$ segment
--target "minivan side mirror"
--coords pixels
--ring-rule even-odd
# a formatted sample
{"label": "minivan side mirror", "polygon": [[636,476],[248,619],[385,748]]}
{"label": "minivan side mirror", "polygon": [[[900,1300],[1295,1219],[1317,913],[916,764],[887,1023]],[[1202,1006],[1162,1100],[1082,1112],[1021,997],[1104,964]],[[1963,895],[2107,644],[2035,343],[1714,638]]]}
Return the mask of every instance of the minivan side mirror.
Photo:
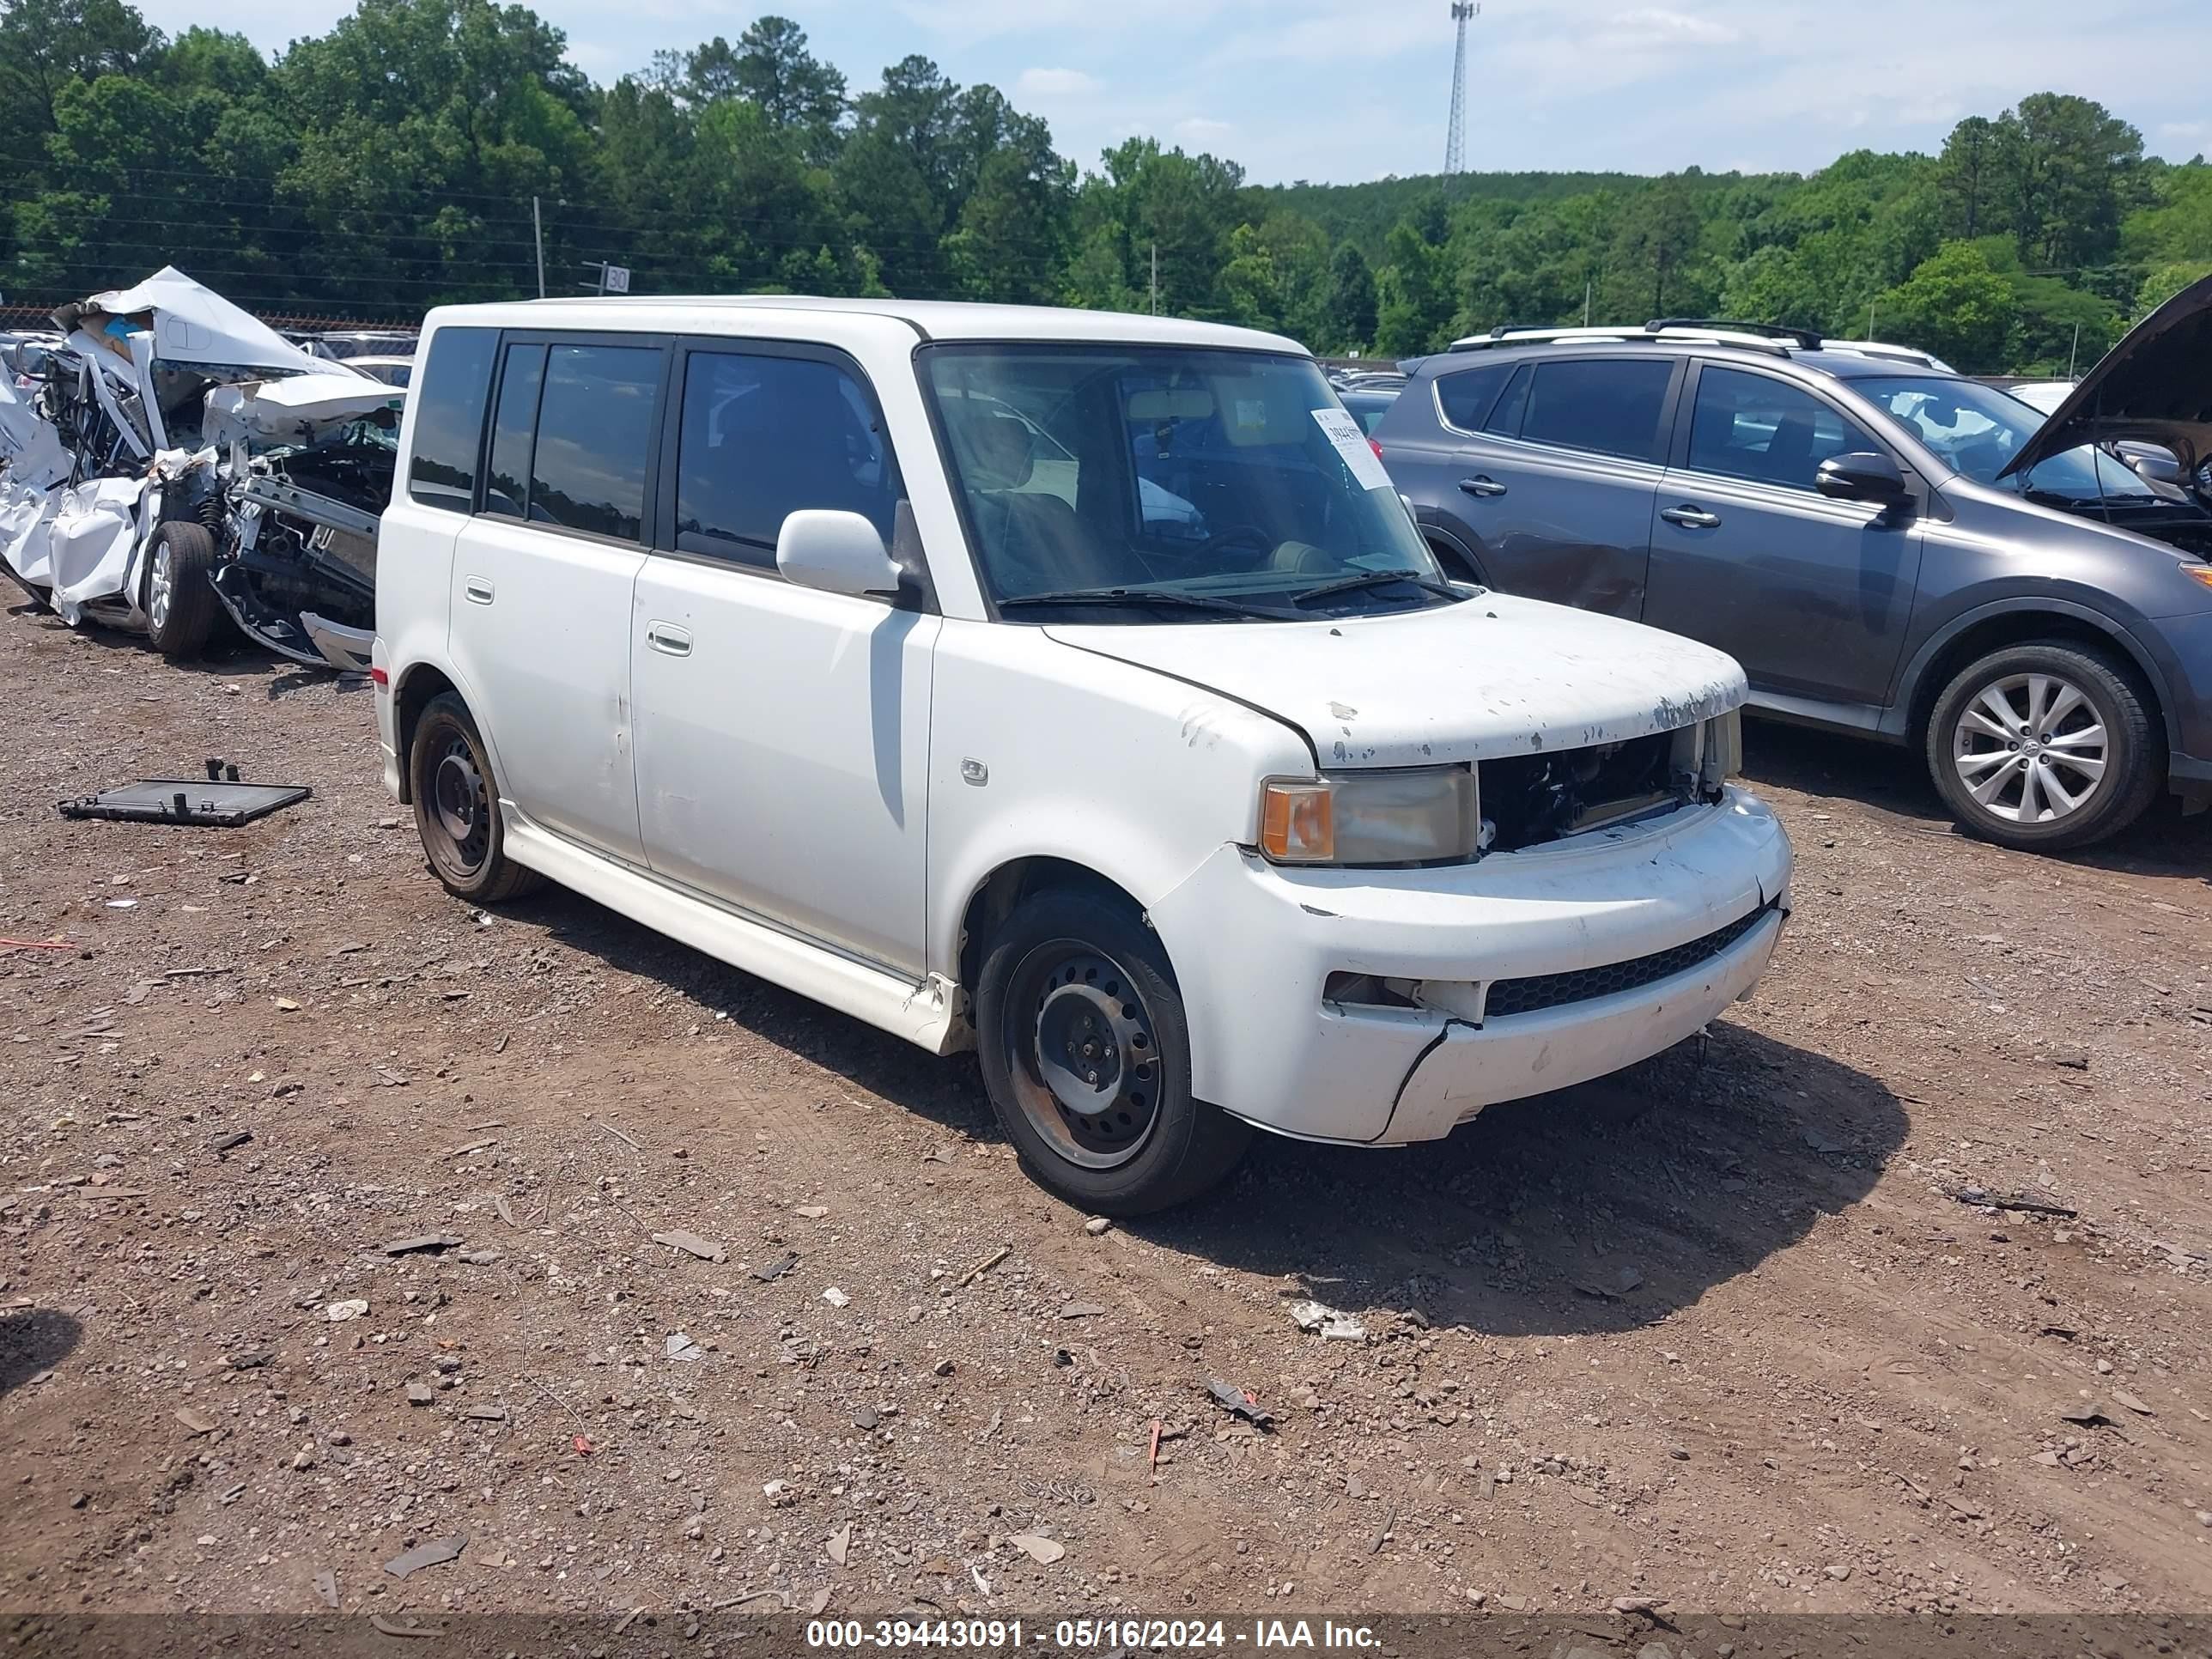
{"label": "minivan side mirror", "polygon": [[896,597],[902,574],[872,522],[856,512],[825,509],[800,509],[787,514],[780,530],[776,550],[777,568],[783,577],[795,585],[849,596]]}
{"label": "minivan side mirror", "polygon": [[1822,462],[1816,471],[1815,488],[1820,494],[1835,499],[1870,502],[1887,507],[1905,500],[1910,493],[1904,475],[1896,463],[1887,455],[1868,451],[1838,454]]}

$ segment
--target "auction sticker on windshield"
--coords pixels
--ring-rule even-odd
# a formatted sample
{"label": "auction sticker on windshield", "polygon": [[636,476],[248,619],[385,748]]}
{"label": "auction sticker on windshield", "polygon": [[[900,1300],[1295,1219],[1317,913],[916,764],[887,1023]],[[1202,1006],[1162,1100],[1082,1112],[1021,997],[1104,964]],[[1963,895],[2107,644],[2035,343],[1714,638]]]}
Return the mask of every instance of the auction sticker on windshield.
{"label": "auction sticker on windshield", "polygon": [[1391,480],[1358,422],[1342,409],[1326,408],[1311,410],[1314,418],[1348,467],[1357,483],[1365,489],[1392,489]]}

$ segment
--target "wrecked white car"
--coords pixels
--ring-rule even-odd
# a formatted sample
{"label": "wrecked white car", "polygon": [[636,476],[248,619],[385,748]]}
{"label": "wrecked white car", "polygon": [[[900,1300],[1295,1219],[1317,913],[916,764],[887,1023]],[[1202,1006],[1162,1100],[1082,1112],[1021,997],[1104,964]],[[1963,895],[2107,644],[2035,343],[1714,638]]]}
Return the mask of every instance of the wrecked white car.
{"label": "wrecked white car", "polygon": [[389,491],[403,392],[311,355],[172,267],[143,283],[58,309],[60,341],[15,346],[0,410],[0,556],[13,579],[73,625],[93,623],[143,632],[167,655],[196,655],[225,613],[253,640],[295,661],[363,668],[374,615],[375,522]]}

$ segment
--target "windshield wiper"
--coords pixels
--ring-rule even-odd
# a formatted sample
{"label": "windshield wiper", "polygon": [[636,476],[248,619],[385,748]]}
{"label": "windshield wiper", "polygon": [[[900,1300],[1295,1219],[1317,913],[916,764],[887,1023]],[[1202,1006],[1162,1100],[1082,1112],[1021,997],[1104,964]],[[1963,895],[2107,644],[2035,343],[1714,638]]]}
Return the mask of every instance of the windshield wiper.
{"label": "windshield wiper", "polygon": [[1146,605],[1164,608],[1195,610],[1250,618],[1287,620],[1285,612],[1215,597],[1163,589],[1087,588],[1014,596],[999,600],[1001,611],[1022,607],[1060,606],[1099,606],[1119,607]]}
{"label": "windshield wiper", "polygon": [[1291,603],[1303,606],[1316,600],[1387,585],[1407,584],[1429,593],[1455,600],[1466,597],[1455,588],[1424,577],[1412,569],[1364,572],[1328,582],[1294,595]]}

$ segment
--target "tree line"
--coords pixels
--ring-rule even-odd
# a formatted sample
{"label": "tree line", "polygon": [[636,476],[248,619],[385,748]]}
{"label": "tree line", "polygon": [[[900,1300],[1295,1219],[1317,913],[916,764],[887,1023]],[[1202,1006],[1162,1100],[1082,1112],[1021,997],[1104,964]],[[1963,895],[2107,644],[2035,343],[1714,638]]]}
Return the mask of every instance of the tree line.
{"label": "tree line", "polygon": [[576,293],[596,260],[631,267],[635,292],[781,291],[1068,304],[1225,320],[1283,331],[1323,353],[1408,356],[1492,325],[1717,315],[1911,342],[1971,370],[2057,373],[2092,362],[2138,315],[2212,266],[2212,167],[2147,157],[2138,131],[2092,100],[2050,92],[1960,123],[1937,155],[1856,150],[1813,175],[1519,173],[1396,179],[1353,185],[1253,186],[1235,161],[1133,137],[1083,167],[1056,152],[1048,126],[988,84],[958,85],[927,57],[908,56],[856,90],[790,20],[771,15],[599,87],[566,61],[563,35],[525,7],[476,0],[367,0],[331,29],[266,58],[242,36],[198,27],[167,39],[125,0],[0,0],[0,289],[9,301],[58,302],[173,264],[249,307],[411,319],[433,304],[536,294],[541,244],[547,292]]}

